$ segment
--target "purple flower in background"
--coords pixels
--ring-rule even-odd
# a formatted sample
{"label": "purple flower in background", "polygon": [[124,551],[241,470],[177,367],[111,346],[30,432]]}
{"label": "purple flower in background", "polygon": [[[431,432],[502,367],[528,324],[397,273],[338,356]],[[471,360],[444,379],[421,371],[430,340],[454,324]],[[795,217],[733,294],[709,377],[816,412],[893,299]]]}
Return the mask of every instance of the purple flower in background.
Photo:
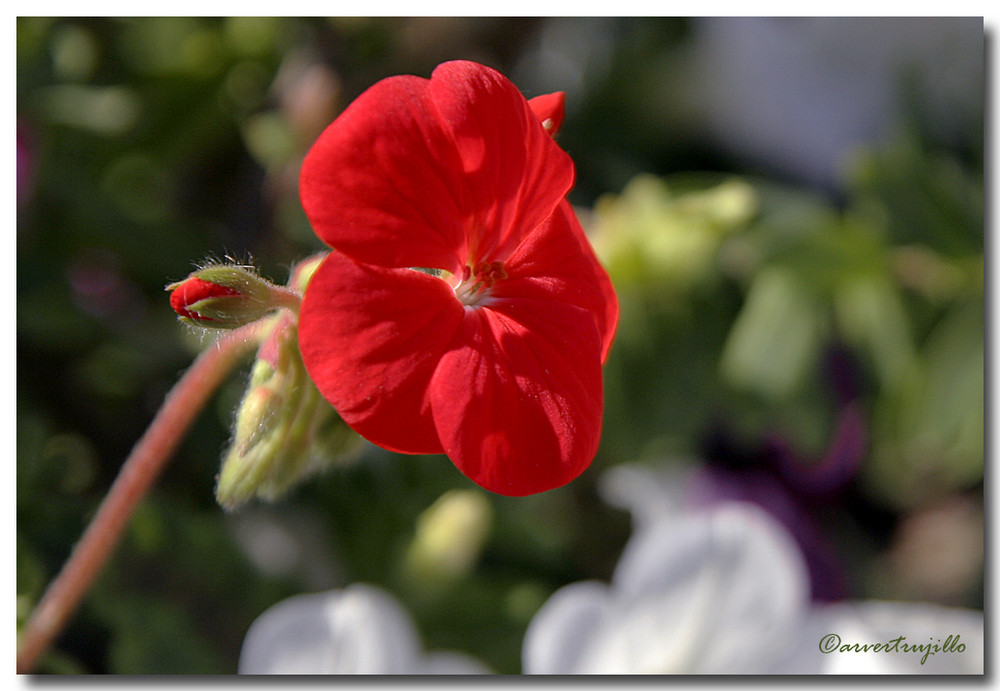
{"label": "purple flower in background", "polygon": [[830,445],[821,459],[814,461],[802,458],[781,435],[771,435],[759,449],[749,451],[737,448],[723,430],[713,433],[708,441],[707,462],[690,480],[688,501],[695,506],[706,506],[728,501],[748,501],[763,507],[792,534],[803,554],[809,570],[812,598],[817,601],[833,601],[844,599],[848,594],[844,569],[820,526],[821,520],[835,502],[840,500],[856,474],[867,448],[867,426],[858,398],[854,372],[846,353],[833,351],[827,361],[828,373],[840,410]]}

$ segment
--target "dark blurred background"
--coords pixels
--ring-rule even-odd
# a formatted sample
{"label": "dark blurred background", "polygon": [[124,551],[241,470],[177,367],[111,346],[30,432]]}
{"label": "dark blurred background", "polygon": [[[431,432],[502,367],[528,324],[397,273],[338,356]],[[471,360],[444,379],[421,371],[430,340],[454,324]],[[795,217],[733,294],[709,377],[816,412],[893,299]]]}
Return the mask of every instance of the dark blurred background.
{"label": "dark blurred background", "polygon": [[[983,608],[984,302],[984,29],[982,19],[404,18],[21,18],[17,22],[17,577],[19,628],[79,537],[122,462],[181,372],[206,341],[180,327],[162,289],[212,255],[251,260],[270,278],[284,283],[290,264],[321,248],[297,203],[297,170],[308,146],[345,105],[376,80],[403,72],[427,77],[439,62],[461,57],[504,71],[528,97],[563,89],[568,114],[558,138],[578,166],[572,199],[613,279],[623,306],[618,338],[606,371],[605,431],[595,466],[567,487],[523,500],[489,495],[470,484],[442,457],[400,457],[374,448],[297,488],[285,501],[226,514],[214,503],[214,479],[247,369],[221,388],[133,519],[115,556],[39,671],[75,673],[233,673],[247,625],[270,605],[289,595],[365,581],[389,588],[410,610],[428,647],[462,649],[504,673],[519,672],[523,628],[551,591],[573,580],[608,577],[630,532],[628,515],[600,501],[600,471],[623,462],[675,466],[696,474],[692,502],[739,498],[760,502],[793,527],[811,567],[815,599],[868,598],[928,601]],[[417,568],[435,558],[419,521],[446,491],[482,494],[478,539],[453,538],[462,568]]]}

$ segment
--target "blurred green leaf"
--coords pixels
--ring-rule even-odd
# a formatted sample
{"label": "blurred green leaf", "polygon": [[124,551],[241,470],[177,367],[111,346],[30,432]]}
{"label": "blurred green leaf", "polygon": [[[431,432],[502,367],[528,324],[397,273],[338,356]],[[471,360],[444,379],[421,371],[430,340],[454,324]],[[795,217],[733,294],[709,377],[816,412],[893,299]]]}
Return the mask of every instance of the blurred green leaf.
{"label": "blurred green leaf", "polygon": [[953,154],[932,149],[912,132],[903,131],[886,146],[858,152],[849,175],[856,195],[873,203],[883,205],[889,220],[893,241],[900,244],[921,243],[950,257],[981,253],[984,239],[984,193],[981,159],[965,167]]}
{"label": "blurred green leaf", "polygon": [[753,189],[741,181],[729,180],[711,188],[675,194],[667,182],[648,175],[641,175],[630,182],[620,194],[602,197],[595,205],[590,230],[595,250],[619,286],[642,286],[661,291],[671,299],[678,299],[670,295],[703,281],[711,274],[716,253],[724,236],[747,222],[756,210]]}
{"label": "blurred green leaf", "polygon": [[205,637],[205,631],[173,603],[154,597],[142,598],[123,594],[107,607],[107,614],[116,634],[109,652],[110,663],[119,674],[184,674],[196,669],[206,674],[233,672],[232,668],[212,652],[214,647]]}
{"label": "blurred green leaf", "polygon": [[877,491],[895,506],[909,506],[976,483],[983,478],[984,446],[984,390],[985,386],[983,304],[973,300],[951,310],[931,334],[918,356],[909,366],[899,389],[886,397],[878,412],[876,446],[868,471]]}
{"label": "blurred green leaf", "polygon": [[829,315],[823,304],[812,294],[810,289],[797,280],[788,272],[778,268],[769,268],[758,274],[752,284],[744,306],[734,323],[721,358],[720,366],[723,375],[736,386],[747,388],[767,398],[780,398],[790,394],[814,367],[823,338],[829,333]]}
{"label": "blurred green leaf", "polygon": [[860,351],[870,353],[874,366],[883,386],[890,390],[898,386],[903,373],[910,367],[914,354],[912,336],[904,306],[897,288],[883,277],[870,277],[860,276],[855,278],[845,278],[834,296],[839,333],[845,342]]}

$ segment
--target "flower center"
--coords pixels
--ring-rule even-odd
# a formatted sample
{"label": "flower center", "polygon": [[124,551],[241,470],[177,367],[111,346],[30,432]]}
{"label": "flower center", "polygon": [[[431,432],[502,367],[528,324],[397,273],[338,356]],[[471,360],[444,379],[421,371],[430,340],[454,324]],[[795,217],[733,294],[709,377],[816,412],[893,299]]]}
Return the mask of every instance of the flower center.
{"label": "flower center", "polygon": [[462,281],[455,288],[456,297],[467,307],[474,307],[482,304],[490,296],[490,290],[496,282],[508,277],[503,262],[497,261],[479,263],[474,269],[467,264],[464,268]]}

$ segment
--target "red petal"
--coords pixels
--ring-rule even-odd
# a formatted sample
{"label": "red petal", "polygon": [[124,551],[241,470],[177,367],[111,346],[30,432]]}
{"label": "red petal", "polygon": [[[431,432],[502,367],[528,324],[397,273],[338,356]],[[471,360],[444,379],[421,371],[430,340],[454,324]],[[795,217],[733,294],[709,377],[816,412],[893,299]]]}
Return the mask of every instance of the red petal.
{"label": "red petal", "polygon": [[560,487],[578,476],[591,463],[598,446],[603,405],[599,338],[591,317],[584,310],[570,305],[512,298],[481,309],[468,309],[452,348],[444,355],[431,381],[430,398],[438,433],[447,455],[464,474],[487,490],[510,496],[521,496]]}
{"label": "red petal", "polygon": [[448,283],[436,277],[407,269],[387,269],[357,263],[335,251],[322,264],[311,279],[302,302],[299,325],[300,350],[311,379],[348,425],[372,442],[390,450],[406,453],[439,453],[443,450],[436,434],[427,397],[428,384],[436,366],[462,320],[463,308]]}
{"label": "red petal", "polygon": [[556,92],[549,94],[541,95],[528,100],[528,103],[535,115],[549,133],[554,136],[560,128],[565,116],[565,92]]}
{"label": "red petal", "polygon": [[504,266],[509,278],[496,284],[492,293],[494,300],[509,297],[524,297],[547,301],[563,302],[584,308],[593,315],[602,343],[602,362],[606,358],[614,337],[619,314],[618,301],[609,276],[598,260],[570,204],[564,201],[548,221],[525,241]]}
{"label": "red petal", "polygon": [[497,71],[472,62],[456,61],[439,65],[430,81],[410,76],[392,77],[375,84],[354,101],[318,139],[304,161],[299,183],[302,203],[317,235],[331,246],[360,261],[388,267],[436,267],[460,274],[465,263],[504,259],[526,235],[542,223],[572,186],[574,171],[570,157],[556,145],[517,88]]}
{"label": "red petal", "polygon": [[300,175],[300,193],[303,207],[317,235],[326,243],[360,261],[390,267],[437,267],[460,274],[464,260],[466,207],[462,166],[449,135],[444,131],[427,94],[428,80],[411,76],[399,76],[380,81],[363,93],[324,131],[305,158]]}
{"label": "red petal", "polygon": [[547,218],[573,185],[574,171],[571,158],[559,148],[541,124],[523,96],[508,79],[495,70],[473,62],[455,61],[442,64],[433,73],[429,89],[442,120],[454,140],[461,159],[469,193],[471,219],[469,257],[473,264],[481,261],[504,260],[522,240]]}

